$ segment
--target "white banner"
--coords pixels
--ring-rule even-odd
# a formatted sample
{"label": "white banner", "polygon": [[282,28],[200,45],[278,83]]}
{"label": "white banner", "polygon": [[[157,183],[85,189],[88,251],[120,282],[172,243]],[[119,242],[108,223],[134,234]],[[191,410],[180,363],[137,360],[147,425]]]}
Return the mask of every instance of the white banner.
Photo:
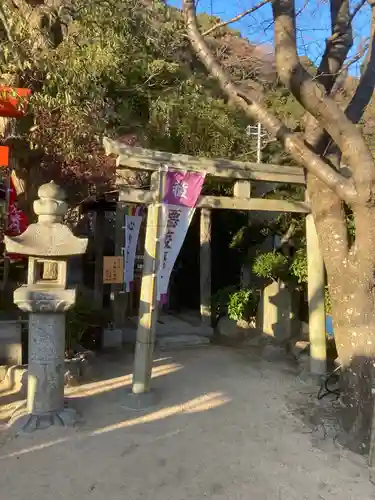
{"label": "white banner", "polygon": [[190,223],[195,211],[195,206],[204,182],[205,174],[197,172],[177,171],[172,169],[167,171],[162,203],[162,216],[163,238],[161,242],[160,263],[160,268],[158,274],[157,294],[158,300],[164,300],[168,291],[168,287],[170,276],[188,230]]}
{"label": "white banner", "polygon": [[138,215],[125,215],[125,228],[124,261],[125,259],[124,278],[125,288],[128,293],[130,290],[130,285],[134,278],[134,270],[137,246],[140,229],[142,220],[142,216]]}
{"label": "white banner", "polygon": [[162,295],[167,294],[170,276],[188,230],[190,223],[195,211],[195,208],[173,205],[162,205],[162,224],[165,228],[164,237],[161,243],[162,247],[161,258],[161,268],[159,273],[158,288],[158,301]]}

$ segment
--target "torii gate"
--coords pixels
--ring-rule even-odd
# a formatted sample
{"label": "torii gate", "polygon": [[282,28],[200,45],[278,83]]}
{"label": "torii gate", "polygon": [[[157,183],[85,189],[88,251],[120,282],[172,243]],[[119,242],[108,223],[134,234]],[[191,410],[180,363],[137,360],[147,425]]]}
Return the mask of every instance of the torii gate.
{"label": "torii gate", "polygon": [[[325,284],[325,269],[313,218],[308,203],[251,197],[251,181],[256,181],[300,185],[305,185],[305,177],[303,169],[299,167],[233,161],[220,159],[209,159],[157,151],[128,146],[120,142],[105,138],[103,144],[107,155],[117,156],[116,184],[119,190],[119,203],[138,203],[148,205],[148,210],[143,270],[132,389],[130,395],[129,407],[143,408],[153,403],[155,397],[150,386],[156,321],[156,264],[159,258],[159,246],[161,226],[159,220],[161,193],[165,171],[163,165],[170,164],[175,169],[198,171],[205,172],[207,176],[234,181],[234,197],[200,196],[196,205],[200,210],[200,286],[201,318],[203,325],[208,326],[211,321],[211,209],[223,209],[251,211],[292,212],[306,214],[306,228],[308,271],[309,332],[310,340],[310,368],[312,373],[320,375],[326,373],[326,343],[324,298]],[[124,171],[129,169],[152,172],[150,190],[135,189],[126,185]]]}

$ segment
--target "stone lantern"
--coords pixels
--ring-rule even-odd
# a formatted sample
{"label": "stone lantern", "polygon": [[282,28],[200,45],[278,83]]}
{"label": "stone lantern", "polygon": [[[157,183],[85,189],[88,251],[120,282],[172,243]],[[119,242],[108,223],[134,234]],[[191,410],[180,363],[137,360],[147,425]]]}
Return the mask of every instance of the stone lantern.
{"label": "stone lantern", "polygon": [[69,207],[65,202],[65,192],[52,181],[41,186],[38,191],[39,199],[34,202],[34,210],[38,218],[38,222],[30,225],[24,233],[15,237],[5,237],[6,252],[25,255],[29,258],[27,283],[14,291],[14,302],[21,310],[29,313],[28,382],[26,407],[13,416],[9,425],[20,431],[29,431],[54,425],[66,425],[74,423],[76,419],[75,410],[65,407],[64,400],[65,312],[76,303],[76,289],[68,286],[67,279],[68,257],[84,254],[89,240],[75,237],[69,228],[61,222]]}

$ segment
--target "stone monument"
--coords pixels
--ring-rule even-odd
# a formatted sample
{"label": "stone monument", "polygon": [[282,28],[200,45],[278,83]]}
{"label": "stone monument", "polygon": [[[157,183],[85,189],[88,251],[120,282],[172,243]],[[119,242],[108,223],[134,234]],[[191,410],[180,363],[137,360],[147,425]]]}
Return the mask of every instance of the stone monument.
{"label": "stone monument", "polygon": [[300,324],[296,313],[298,304],[296,302],[299,297],[293,289],[281,280],[274,281],[263,289],[261,299],[258,306],[257,323],[258,327],[263,334],[277,343],[281,344],[299,334],[300,328]]}
{"label": "stone monument", "polygon": [[69,257],[85,253],[88,240],[75,237],[69,228],[61,222],[69,207],[65,202],[65,192],[52,181],[41,186],[38,191],[39,199],[34,202],[34,210],[38,218],[38,222],[30,225],[23,234],[13,237],[5,237],[6,252],[27,255],[29,259],[27,283],[14,291],[14,302],[22,310],[29,313],[28,381],[26,406],[13,415],[9,425],[17,431],[30,432],[39,428],[45,428],[51,425],[69,425],[76,421],[76,412],[64,404],[64,366],[65,344],[65,312],[76,303],[76,288],[67,286],[67,266]]}

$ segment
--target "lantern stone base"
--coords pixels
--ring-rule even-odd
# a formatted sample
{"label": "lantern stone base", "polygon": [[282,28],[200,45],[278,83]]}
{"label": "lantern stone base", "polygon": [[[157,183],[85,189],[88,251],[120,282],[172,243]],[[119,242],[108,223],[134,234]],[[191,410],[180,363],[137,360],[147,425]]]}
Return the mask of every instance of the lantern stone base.
{"label": "lantern stone base", "polygon": [[68,210],[65,192],[52,181],[41,186],[38,191],[38,199],[34,201],[33,207],[38,219],[37,223],[30,224],[22,234],[14,237],[4,236],[6,252],[28,256],[28,269],[27,284],[14,290],[14,303],[23,311],[29,313],[29,326],[27,402],[24,408],[19,410],[12,418],[9,426],[17,432],[24,431],[28,432],[56,425],[66,426],[76,422],[78,416],[74,410],[66,407],[64,399],[65,312],[75,305],[77,293],[76,287],[70,287],[68,281],[68,258],[81,255],[87,250],[88,239],[76,238],[69,228],[62,222]]}
{"label": "lantern stone base", "polygon": [[28,411],[25,403],[25,407],[17,410],[13,415],[7,426],[7,427],[13,434],[17,435],[23,433],[30,433],[39,430],[45,429],[52,426],[66,427],[75,425],[79,420],[79,415],[75,409],[65,406],[62,410],[37,414],[33,414]]}

